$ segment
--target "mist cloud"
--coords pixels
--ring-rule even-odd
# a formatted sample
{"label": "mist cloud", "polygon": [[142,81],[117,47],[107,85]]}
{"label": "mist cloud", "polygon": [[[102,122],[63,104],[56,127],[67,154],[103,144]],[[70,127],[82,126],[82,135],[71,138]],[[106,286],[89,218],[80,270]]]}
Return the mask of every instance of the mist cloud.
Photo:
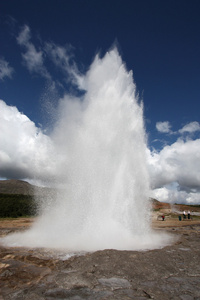
{"label": "mist cloud", "polygon": [[157,122],[156,124],[156,128],[159,132],[164,133],[170,133],[171,131],[171,126],[169,122],[167,121],[163,122]]}
{"label": "mist cloud", "polygon": [[6,77],[11,78],[12,78],[12,77],[14,70],[4,58],[0,58],[0,80],[4,80]]}
{"label": "mist cloud", "polygon": [[199,131],[200,131],[200,125],[199,123],[195,121],[196,122],[191,122],[187,124],[184,126],[183,127],[183,128],[179,130],[179,133],[183,134],[184,133],[193,133]]}
{"label": "mist cloud", "polygon": [[[23,50],[21,55],[23,60],[23,65],[28,69],[30,73],[34,73],[50,81],[55,85],[56,83],[60,88],[64,84],[68,84],[69,82],[80,89],[84,89],[84,76],[81,75],[73,58],[73,49],[71,45],[60,46],[52,42],[47,42],[37,39],[37,45],[33,43],[29,26],[25,24],[16,38],[18,44]],[[57,72],[61,74],[59,81],[54,79],[49,71],[47,65],[50,60]]]}
{"label": "mist cloud", "polygon": [[26,25],[25,25],[20,32],[17,38],[16,39],[18,43],[22,48],[23,46],[24,51],[22,54],[23,62],[24,64],[28,69],[30,73],[35,73],[39,74],[43,77],[50,80],[52,78],[51,77],[46,68],[44,65],[44,54],[42,50],[37,50],[35,46],[31,41],[31,35],[30,28]]}
{"label": "mist cloud", "polygon": [[29,43],[31,36],[30,30],[29,26],[25,25],[24,26],[20,32],[17,38],[16,38],[19,45],[24,46],[25,46]]}
{"label": "mist cloud", "polygon": [[66,82],[70,82],[78,86],[79,89],[84,89],[83,81],[83,77],[80,73],[73,59],[72,48],[70,45],[61,46],[51,42],[52,43],[49,42],[45,44],[45,51],[48,56],[57,68],[64,74],[64,78]]}

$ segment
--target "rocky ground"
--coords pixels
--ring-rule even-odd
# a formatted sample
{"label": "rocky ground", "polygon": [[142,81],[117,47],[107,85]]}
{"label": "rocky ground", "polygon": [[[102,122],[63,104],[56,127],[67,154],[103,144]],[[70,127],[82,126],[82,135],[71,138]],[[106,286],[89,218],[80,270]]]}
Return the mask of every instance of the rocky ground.
{"label": "rocky ground", "polygon": [[[0,299],[31,299],[38,300],[69,299],[74,300],[89,299],[93,300],[98,299],[141,299],[176,299],[188,300],[193,299],[200,299],[200,218],[194,218],[191,220],[179,221],[178,217],[173,218],[166,212],[166,218],[164,222],[159,220],[158,213],[154,213],[152,225],[156,230],[163,231],[168,231],[176,237],[176,242],[169,246],[159,249],[147,251],[128,251],[106,250],[89,253],[79,256],[73,256],[68,259],[64,259],[60,256],[53,255],[50,250],[40,249],[10,248],[0,247]],[[1,236],[8,234],[14,231],[22,230],[31,225],[33,219],[25,219],[7,220],[0,220],[0,232]]]}

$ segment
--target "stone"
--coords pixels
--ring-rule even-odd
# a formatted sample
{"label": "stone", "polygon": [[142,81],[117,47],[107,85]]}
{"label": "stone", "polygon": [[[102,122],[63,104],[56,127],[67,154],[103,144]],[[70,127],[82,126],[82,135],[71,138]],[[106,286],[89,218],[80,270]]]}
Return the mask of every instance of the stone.
{"label": "stone", "polygon": [[192,227],[187,225],[181,226],[179,224],[178,230],[172,230],[177,227],[160,228],[175,235],[174,243],[163,248],[147,251],[121,251],[109,249],[90,253],[78,254],[70,257],[67,253],[59,253],[53,250],[41,249],[29,249],[17,247],[11,248],[0,246],[0,277],[1,299],[5,300],[9,300],[13,299],[18,300],[52,300],[57,299],[80,300],[84,299],[91,300],[118,300],[133,299],[137,300],[152,299],[159,299],[166,300],[170,299],[179,300],[183,300],[200,299],[200,291],[199,287],[200,277],[200,266],[198,262],[200,261],[200,238],[199,240],[200,225],[194,223]]}

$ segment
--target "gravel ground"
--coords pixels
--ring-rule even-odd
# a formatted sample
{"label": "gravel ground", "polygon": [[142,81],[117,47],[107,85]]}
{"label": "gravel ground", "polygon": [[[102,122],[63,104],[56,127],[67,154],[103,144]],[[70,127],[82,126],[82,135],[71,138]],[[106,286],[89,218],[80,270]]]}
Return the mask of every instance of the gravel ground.
{"label": "gravel ground", "polygon": [[[198,219],[179,221],[178,217],[172,218],[166,212],[166,217],[165,221],[157,221],[158,213],[154,213],[152,220],[152,225],[155,230],[166,231],[175,236],[175,242],[173,244],[160,249],[145,251],[128,251],[106,250],[74,256],[65,260],[61,254],[56,257],[50,250],[44,249],[33,249],[0,247],[0,299],[34,299],[41,300],[45,299],[50,300],[69,299],[74,300],[89,299],[93,300],[98,299],[160,299],[180,299],[185,300],[196,299],[200,299],[200,220]],[[25,229],[32,224],[33,219],[25,219],[7,220],[0,220],[0,235],[3,236],[11,232]]]}

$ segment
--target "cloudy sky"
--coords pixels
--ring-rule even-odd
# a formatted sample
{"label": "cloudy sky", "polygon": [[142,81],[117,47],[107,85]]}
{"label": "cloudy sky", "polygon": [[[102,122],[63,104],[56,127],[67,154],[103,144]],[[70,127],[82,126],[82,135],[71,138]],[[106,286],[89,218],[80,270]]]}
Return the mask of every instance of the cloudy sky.
{"label": "cloudy sky", "polygon": [[80,98],[84,87],[84,77],[97,52],[102,58],[115,44],[128,70],[133,70],[133,75],[139,97],[144,102],[144,114],[148,143],[148,167],[151,179],[152,195],[161,201],[195,203],[200,204],[200,92],[200,38],[200,4],[199,0],[139,1],[131,0],[87,1],[81,0],[15,1],[7,0],[0,3],[0,24],[1,28],[0,41],[0,121],[1,125],[0,136],[0,178],[10,178],[27,179],[33,183],[54,172],[47,160],[47,151],[53,151],[50,133],[56,121],[58,101],[67,94]]}

